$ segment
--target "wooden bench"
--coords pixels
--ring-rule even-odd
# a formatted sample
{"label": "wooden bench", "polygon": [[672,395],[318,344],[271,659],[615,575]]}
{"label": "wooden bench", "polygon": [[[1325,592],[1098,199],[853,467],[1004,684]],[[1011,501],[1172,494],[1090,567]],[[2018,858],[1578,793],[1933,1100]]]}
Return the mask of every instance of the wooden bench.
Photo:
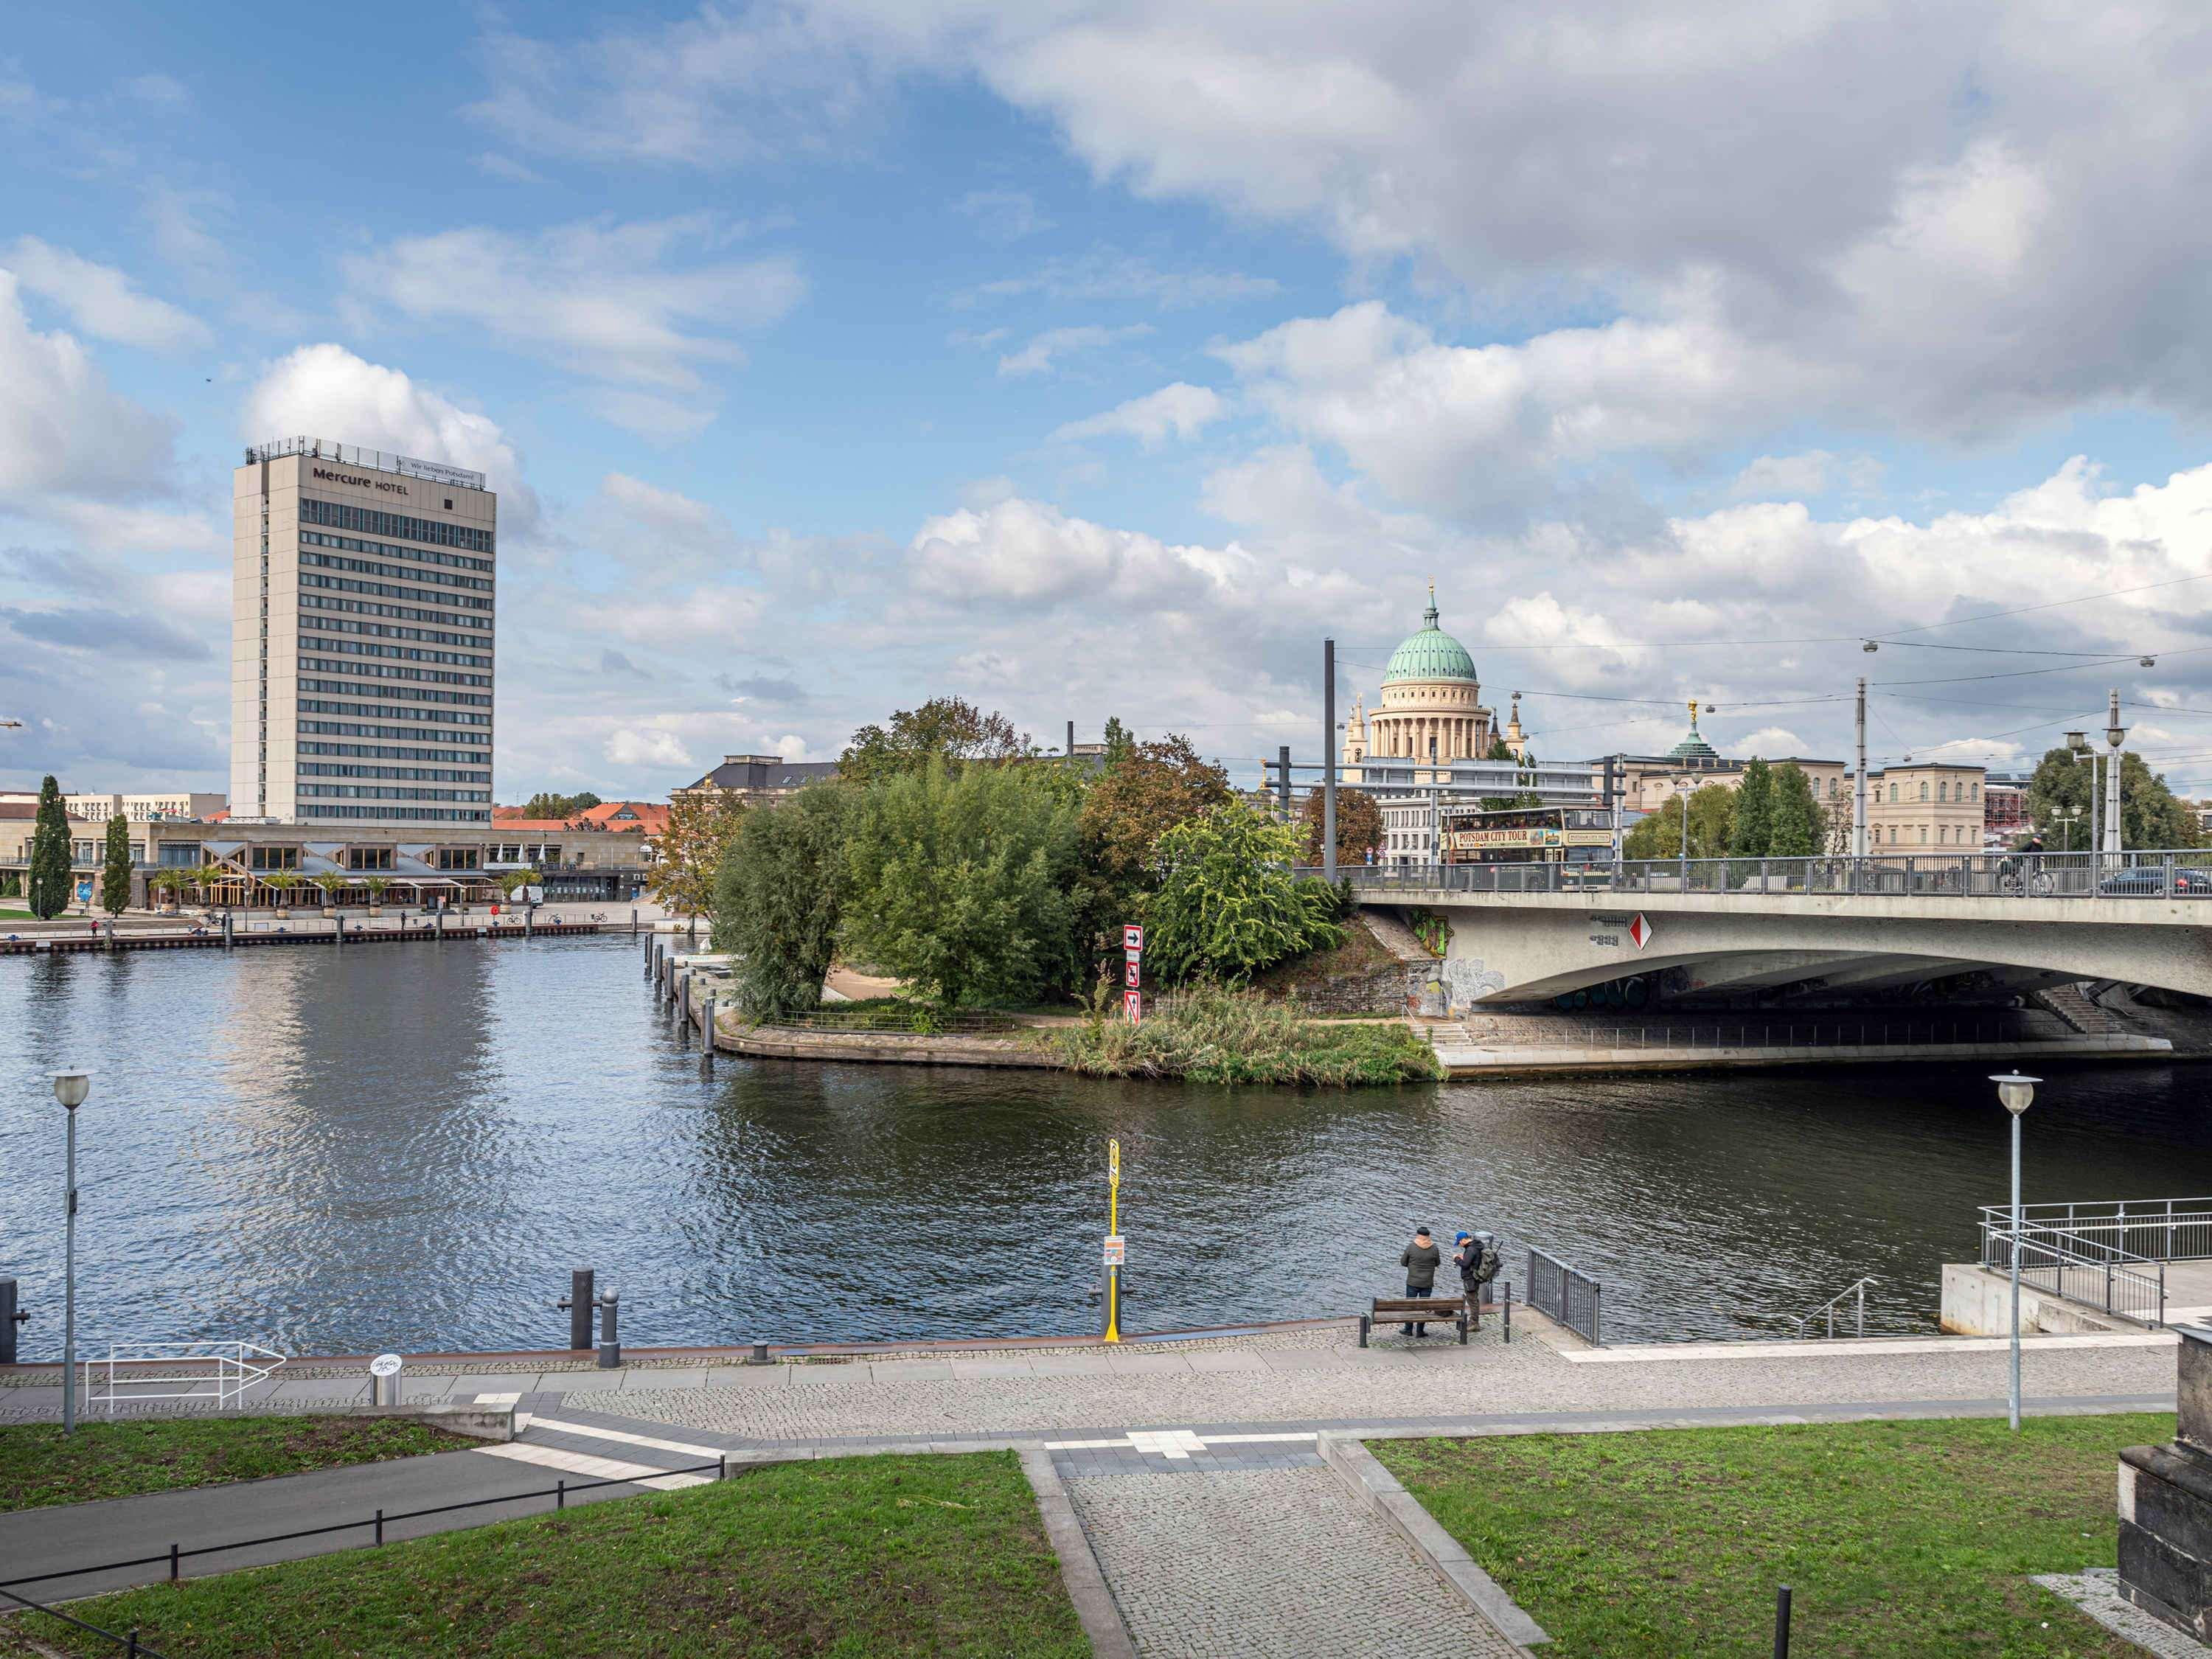
{"label": "wooden bench", "polygon": [[1401,1326],[1436,1323],[1455,1328],[1460,1345],[1468,1345],[1471,1317],[1479,1320],[1479,1309],[1472,1308],[1468,1297],[1456,1295],[1421,1297],[1374,1298],[1371,1311],[1359,1316],[1359,1347],[1368,1347],[1370,1334],[1375,1328],[1394,1324]]}

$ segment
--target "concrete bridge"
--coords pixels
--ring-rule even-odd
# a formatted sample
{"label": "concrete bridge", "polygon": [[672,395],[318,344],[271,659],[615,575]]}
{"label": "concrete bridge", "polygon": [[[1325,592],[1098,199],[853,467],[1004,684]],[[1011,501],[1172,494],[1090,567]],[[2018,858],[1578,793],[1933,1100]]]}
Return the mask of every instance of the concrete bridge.
{"label": "concrete bridge", "polygon": [[1899,996],[1924,982],[1974,973],[1993,988],[2021,990],[2081,980],[2112,980],[2212,997],[2212,850],[2022,860],[1982,857],[1667,861],[1614,866],[1556,864],[1449,866],[1406,872],[1367,868],[1348,871],[1363,903],[1431,910],[1449,920],[1450,937],[1443,973],[1455,1005],[1538,1000],[1634,977],[1662,995]]}

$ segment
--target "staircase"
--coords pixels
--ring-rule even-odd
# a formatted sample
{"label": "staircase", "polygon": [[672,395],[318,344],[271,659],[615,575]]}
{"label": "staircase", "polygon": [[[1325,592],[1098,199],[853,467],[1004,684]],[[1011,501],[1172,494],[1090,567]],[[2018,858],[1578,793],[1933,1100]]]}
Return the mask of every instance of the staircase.
{"label": "staircase", "polygon": [[2045,988],[2032,994],[2034,1002],[2081,1035],[2100,1036],[2129,1034],[2131,1028],[2118,1016],[2092,1000],[2086,993],[2083,982]]}

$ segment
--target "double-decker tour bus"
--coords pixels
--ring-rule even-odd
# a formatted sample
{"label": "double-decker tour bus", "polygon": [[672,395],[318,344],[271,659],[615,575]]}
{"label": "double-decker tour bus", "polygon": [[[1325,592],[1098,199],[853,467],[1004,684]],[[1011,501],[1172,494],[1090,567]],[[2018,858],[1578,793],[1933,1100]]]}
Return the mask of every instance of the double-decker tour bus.
{"label": "double-decker tour bus", "polygon": [[1439,823],[1440,858],[1446,864],[1553,862],[1608,863],[1612,858],[1613,836],[1611,812],[1601,806],[1526,806],[1492,810],[1449,805],[1441,809]]}

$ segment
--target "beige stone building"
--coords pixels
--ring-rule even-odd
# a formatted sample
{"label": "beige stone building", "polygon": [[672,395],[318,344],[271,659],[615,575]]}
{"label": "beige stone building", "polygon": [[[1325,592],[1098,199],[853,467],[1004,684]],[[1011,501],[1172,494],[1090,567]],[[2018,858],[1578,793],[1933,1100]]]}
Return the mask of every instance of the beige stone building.
{"label": "beige stone building", "polygon": [[234,475],[232,811],[239,818],[317,823],[486,824],[491,812],[496,498],[481,473],[315,439],[295,437],[253,447]]}
{"label": "beige stone building", "polygon": [[1932,763],[1905,763],[1869,774],[1869,853],[1979,852],[1984,847],[1985,769],[1978,766]]}
{"label": "beige stone building", "polygon": [[[1685,737],[1665,756],[1625,757],[1620,763],[1625,811],[1634,816],[1660,811],[1668,800],[1711,785],[1733,789],[1741,787],[1747,760],[1723,757],[1700,736],[1697,722],[1700,704],[1689,702],[1690,726]],[[1770,768],[1793,764],[1806,775],[1816,801],[1826,811],[1841,799],[1848,814],[1850,769],[1844,761],[1795,757],[1766,757]]]}

